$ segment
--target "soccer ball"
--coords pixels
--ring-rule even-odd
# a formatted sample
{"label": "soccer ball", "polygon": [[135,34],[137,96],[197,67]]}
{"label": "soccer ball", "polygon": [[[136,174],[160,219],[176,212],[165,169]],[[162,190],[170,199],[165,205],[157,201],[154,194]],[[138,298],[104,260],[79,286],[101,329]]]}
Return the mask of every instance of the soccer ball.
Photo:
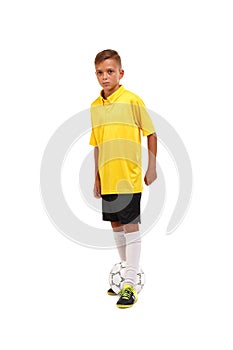
{"label": "soccer ball", "polygon": [[[110,272],[109,277],[109,282],[110,286],[115,293],[119,295],[119,293],[123,287],[124,281],[125,280],[126,264],[125,262],[120,262],[115,264]],[[141,268],[140,268],[138,273],[137,276],[137,280],[135,288],[138,294],[141,291],[145,283],[145,275]]]}

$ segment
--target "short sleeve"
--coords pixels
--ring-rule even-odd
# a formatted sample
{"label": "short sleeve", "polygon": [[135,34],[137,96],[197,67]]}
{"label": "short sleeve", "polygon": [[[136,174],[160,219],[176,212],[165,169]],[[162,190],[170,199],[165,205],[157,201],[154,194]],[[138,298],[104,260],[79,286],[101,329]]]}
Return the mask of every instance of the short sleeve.
{"label": "short sleeve", "polygon": [[152,120],[149,114],[143,101],[139,98],[138,97],[137,106],[137,118],[136,118],[138,126],[142,130],[143,136],[147,136],[151,134],[155,133],[155,128],[153,124]]}
{"label": "short sleeve", "polygon": [[93,129],[92,130],[90,138],[89,144],[93,146],[97,146],[97,144]]}
{"label": "short sleeve", "polygon": [[151,134],[155,133],[155,129],[152,121],[150,116],[145,107],[141,107],[140,110],[141,128],[143,135],[143,136],[147,136]]}

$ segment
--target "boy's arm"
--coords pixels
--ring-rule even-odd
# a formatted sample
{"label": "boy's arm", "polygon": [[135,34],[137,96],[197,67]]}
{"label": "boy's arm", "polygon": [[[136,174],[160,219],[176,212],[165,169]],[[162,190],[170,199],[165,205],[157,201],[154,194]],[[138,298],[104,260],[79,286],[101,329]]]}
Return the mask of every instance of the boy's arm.
{"label": "boy's arm", "polygon": [[147,136],[148,154],[148,166],[144,179],[145,184],[148,185],[149,185],[155,181],[157,177],[156,166],[157,145],[157,137],[155,133]]}
{"label": "boy's arm", "polygon": [[93,193],[94,191],[94,197],[97,198],[101,198],[101,186],[99,173],[98,166],[98,162],[99,150],[97,146],[94,149],[94,154],[95,170],[95,179],[94,188]]}

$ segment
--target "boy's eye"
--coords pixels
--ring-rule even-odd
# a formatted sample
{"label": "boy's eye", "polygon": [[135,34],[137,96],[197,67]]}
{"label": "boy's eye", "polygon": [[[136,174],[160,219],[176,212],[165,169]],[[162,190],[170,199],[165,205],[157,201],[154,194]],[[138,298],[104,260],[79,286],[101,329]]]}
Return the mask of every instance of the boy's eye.
{"label": "boy's eye", "polygon": [[[103,71],[99,70],[97,72],[96,70],[96,75],[100,77],[104,74]],[[114,72],[114,70],[110,69],[108,69],[107,72],[108,75],[112,75]]]}

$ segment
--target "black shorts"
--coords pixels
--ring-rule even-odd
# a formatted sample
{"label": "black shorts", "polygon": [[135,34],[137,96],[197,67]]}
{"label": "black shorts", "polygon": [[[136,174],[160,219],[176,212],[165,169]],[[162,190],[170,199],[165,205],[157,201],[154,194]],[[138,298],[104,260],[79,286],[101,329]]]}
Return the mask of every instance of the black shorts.
{"label": "black shorts", "polygon": [[141,223],[140,216],[140,209],[141,193],[134,193],[130,194],[110,194],[102,195],[102,212],[104,221],[119,222],[123,224],[127,224],[132,223],[134,224]]}

